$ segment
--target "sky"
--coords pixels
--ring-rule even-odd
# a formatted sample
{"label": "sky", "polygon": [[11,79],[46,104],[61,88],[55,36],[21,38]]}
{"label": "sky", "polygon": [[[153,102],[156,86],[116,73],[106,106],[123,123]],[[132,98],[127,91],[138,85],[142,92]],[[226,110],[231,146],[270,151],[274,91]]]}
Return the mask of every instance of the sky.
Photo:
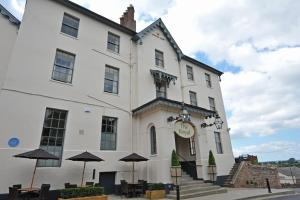
{"label": "sky", "polygon": [[[242,154],[251,154],[258,155],[259,161],[285,160],[292,157],[300,160],[300,27],[300,0],[294,0],[160,0],[72,0],[89,9],[114,21],[119,22],[119,18],[129,4],[133,4],[135,8],[135,17],[137,21],[137,31],[141,30],[155,20],[161,18],[184,53],[197,59],[224,72],[221,78],[221,85],[234,153],[235,157]],[[20,20],[24,11],[25,0],[0,0],[3,5]]]}

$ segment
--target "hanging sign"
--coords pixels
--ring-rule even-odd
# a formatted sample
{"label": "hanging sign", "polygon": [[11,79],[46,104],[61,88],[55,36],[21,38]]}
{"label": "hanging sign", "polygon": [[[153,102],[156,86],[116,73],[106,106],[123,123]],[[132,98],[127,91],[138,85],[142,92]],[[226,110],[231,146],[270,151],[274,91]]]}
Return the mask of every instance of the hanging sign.
{"label": "hanging sign", "polygon": [[186,138],[191,138],[194,134],[195,131],[194,128],[191,123],[187,122],[180,121],[176,121],[175,124],[175,133],[181,137]]}

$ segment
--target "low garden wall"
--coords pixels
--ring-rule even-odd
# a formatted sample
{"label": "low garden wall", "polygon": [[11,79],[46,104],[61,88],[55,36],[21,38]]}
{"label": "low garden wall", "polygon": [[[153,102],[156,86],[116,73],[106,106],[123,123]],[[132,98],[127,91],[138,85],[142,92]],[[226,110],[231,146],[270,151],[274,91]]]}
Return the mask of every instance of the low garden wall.
{"label": "low garden wall", "polygon": [[238,175],[235,180],[233,184],[234,187],[250,187],[265,188],[266,186],[266,178],[270,179],[269,180],[270,186],[273,188],[280,188],[281,186],[277,168],[271,167],[262,166],[258,165],[254,165],[247,162],[243,166],[240,170]]}

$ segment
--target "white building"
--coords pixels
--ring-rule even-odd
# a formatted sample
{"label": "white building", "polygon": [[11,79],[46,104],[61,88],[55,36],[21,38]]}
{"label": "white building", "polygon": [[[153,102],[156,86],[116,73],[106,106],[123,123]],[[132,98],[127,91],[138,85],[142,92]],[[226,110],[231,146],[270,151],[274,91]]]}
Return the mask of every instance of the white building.
{"label": "white building", "polygon": [[[1,164],[0,179],[0,193],[6,193],[10,185],[20,183],[24,185],[29,184],[32,174],[34,161],[12,157],[13,155],[41,147],[56,155],[61,157],[61,161],[39,161],[35,184],[50,183],[52,189],[63,188],[64,182],[79,183],[83,163],[64,160],[86,150],[106,160],[99,163],[88,163],[85,177],[85,181],[105,181],[119,184],[121,179],[130,180],[130,164],[118,161],[123,157],[134,152],[149,158],[148,162],[137,164],[135,177],[150,182],[171,183],[170,170],[172,149],[176,149],[182,161],[196,164],[197,178],[205,180],[209,179],[207,171],[209,149],[213,152],[216,160],[218,181],[228,175],[234,161],[220,86],[221,72],[183,54],[160,18],[140,32],[135,32],[134,9],[130,6],[121,19],[121,25],[67,0],[27,0],[24,15],[21,23],[1,7],[0,24],[1,29],[0,64],[0,160]],[[196,131],[194,137],[186,139],[174,134],[174,122],[168,122],[167,118],[179,116],[182,109],[182,102],[191,116],[191,123]],[[215,116],[216,109],[224,123],[222,129],[218,130],[215,126],[201,127],[202,123],[210,123],[206,116]]]}

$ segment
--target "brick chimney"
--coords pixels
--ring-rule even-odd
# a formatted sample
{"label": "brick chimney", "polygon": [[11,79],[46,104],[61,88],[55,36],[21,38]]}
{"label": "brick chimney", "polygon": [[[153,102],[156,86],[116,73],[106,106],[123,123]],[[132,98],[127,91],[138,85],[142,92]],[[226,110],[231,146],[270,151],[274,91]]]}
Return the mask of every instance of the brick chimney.
{"label": "brick chimney", "polygon": [[123,15],[120,19],[120,23],[121,25],[126,27],[134,31],[136,31],[136,22],[134,18],[134,11],[135,13],[133,5],[130,4],[130,6],[126,8],[128,9],[123,13]]}

